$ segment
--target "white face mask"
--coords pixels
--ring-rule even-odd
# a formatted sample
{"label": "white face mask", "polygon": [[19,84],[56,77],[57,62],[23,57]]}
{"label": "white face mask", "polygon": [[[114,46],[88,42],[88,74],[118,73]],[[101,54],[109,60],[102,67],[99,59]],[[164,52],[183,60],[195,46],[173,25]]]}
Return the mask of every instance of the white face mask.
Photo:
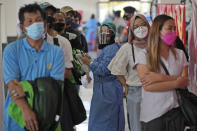
{"label": "white face mask", "polygon": [[148,33],[148,27],[146,26],[140,26],[134,30],[134,35],[138,38],[142,39],[146,37]]}

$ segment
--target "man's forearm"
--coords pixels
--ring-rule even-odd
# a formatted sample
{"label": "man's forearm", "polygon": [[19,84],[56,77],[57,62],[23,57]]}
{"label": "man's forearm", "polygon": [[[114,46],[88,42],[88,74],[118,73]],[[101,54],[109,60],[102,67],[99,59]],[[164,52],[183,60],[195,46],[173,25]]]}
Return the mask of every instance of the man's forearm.
{"label": "man's forearm", "polygon": [[22,87],[18,81],[16,80],[10,80],[12,81],[8,82],[8,88],[10,92],[10,96],[14,102],[18,105],[21,110],[22,110],[27,107],[29,107],[27,102],[25,98],[25,94]]}

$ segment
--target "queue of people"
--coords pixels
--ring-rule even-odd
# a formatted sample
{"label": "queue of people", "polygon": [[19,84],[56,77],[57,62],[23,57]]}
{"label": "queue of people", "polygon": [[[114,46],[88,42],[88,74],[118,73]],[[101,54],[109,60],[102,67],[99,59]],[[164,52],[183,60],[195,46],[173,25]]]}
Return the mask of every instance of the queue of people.
{"label": "queue of people", "polygon": [[[114,25],[112,22],[103,22],[98,29],[96,25],[98,22],[94,19],[94,15],[85,25],[98,32],[98,47],[101,51],[98,57],[94,61],[87,55],[88,49],[89,37],[86,42],[85,35],[77,29],[80,23],[81,17],[79,13],[69,6],[58,9],[54,6],[48,3],[43,3],[39,5],[35,3],[26,5],[20,8],[19,12],[20,28],[25,36],[16,41],[9,44],[5,49],[3,55],[3,74],[5,83],[8,89],[7,95],[4,106],[4,120],[3,131],[35,131],[39,130],[39,124],[36,113],[27,103],[26,95],[19,81],[25,81],[34,80],[40,77],[51,77],[56,80],[64,81],[68,80],[75,85],[73,88],[79,89],[80,83],[80,76],[76,77],[76,69],[73,64],[73,50],[81,50],[80,59],[93,73],[94,81],[93,90],[88,127],[88,131],[125,131],[125,119],[128,119],[128,123],[130,131],[183,131],[186,125],[184,116],[180,109],[177,99],[176,89],[185,89],[189,83],[187,70],[188,66],[186,53],[175,47],[177,38],[176,33],[176,26],[173,18],[166,15],[158,15],[150,26],[143,14],[135,14],[135,8],[129,6],[124,8],[125,14],[123,18],[128,22],[123,25],[117,22],[120,20],[120,11],[116,12],[117,17]],[[74,126],[68,105],[63,102],[62,115],[60,118],[59,126],[52,130],[67,131],[74,131]],[[21,111],[25,127],[21,127],[17,122],[10,117],[9,104],[14,101]],[[128,116],[125,117],[123,103],[124,95],[126,98]],[[165,65],[170,75],[166,74],[164,67]],[[67,88],[68,83],[64,82],[64,88]],[[93,27],[90,23],[94,23]]]}

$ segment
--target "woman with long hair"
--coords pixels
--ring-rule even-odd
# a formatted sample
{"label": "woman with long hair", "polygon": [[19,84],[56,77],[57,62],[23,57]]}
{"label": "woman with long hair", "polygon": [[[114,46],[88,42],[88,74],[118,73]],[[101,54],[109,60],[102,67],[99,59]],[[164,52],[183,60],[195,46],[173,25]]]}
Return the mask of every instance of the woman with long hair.
{"label": "woman with long hair", "polygon": [[[131,131],[141,131],[141,127],[139,119],[140,113],[141,92],[141,89],[142,85],[139,79],[138,74],[136,69],[133,69],[134,64],[135,66],[135,61],[137,54],[147,46],[147,40],[150,27],[148,22],[144,16],[139,14],[135,15],[134,15],[130,21],[129,35],[129,39],[128,42],[123,45],[112,60],[108,67],[112,74],[117,76],[119,79],[121,83],[125,88],[125,95],[127,95],[127,108],[128,116],[129,124],[128,122]],[[128,96],[127,94],[128,91]]]}
{"label": "woman with long hair", "polygon": [[[183,116],[180,110],[177,100],[176,89],[185,89],[188,84],[188,80],[187,73],[188,64],[185,55],[183,51],[174,48],[174,43],[176,39],[176,28],[174,19],[172,17],[165,15],[158,15],[154,20],[149,34],[147,50],[141,51],[137,57],[136,62],[138,74],[140,79],[142,83],[142,95],[140,115],[140,119],[142,122],[142,131],[184,131],[185,121]],[[170,75],[166,75],[165,66],[168,71]]]}

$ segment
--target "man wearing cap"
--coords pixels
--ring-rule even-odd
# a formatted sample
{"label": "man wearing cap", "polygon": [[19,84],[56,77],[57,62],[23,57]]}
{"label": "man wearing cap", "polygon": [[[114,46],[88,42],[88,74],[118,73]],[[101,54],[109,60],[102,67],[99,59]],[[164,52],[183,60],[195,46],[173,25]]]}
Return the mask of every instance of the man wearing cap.
{"label": "man wearing cap", "polygon": [[60,12],[64,13],[65,17],[68,18],[72,18],[72,17],[74,14],[73,8],[69,6],[65,6],[61,8],[60,11]]}
{"label": "man wearing cap", "polygon": [[136,10],[134,7],[128,6],[123,8],[124,12],[123,20],[124,19],[126,23],[127,24],[120,37],[120,43],[124,43],[128,41],[128,29],[130,25],[130,20],[131,18],[134,14]]}
{"label": "man wearing cap", "polygon": [[46,16],[53,16],[53,14],[57,11],[56,7],[55,7],[51,4],[47,2],[43,2],[45,3],[40,4],[40,8],[41,6],[42,10],[43,8],[46,14]]}
{"label": "man wearing cap", "polygon": [[124,14],[123,18],[129,22],[131,18],[134,14],[136,10],[134,7],[128,6],[126,7],[123,8],[123,9],[125,13]]}
{"label": "man wearing cap", "polygon": [[88,52],[87,46],[87,42],[83,40],[83,34],[77,30],[73,28],[74,23],[72,19],[72,18],[74,14],[73,8],[69,6],[64,6],[66,7],[62,7],[60,10],[60,12],[64,14],[65,18],[65,21],[66,25],[64,30],[64,34],[61,35],[65,37],[70,41],[72,48],[73,49],[77,49],[81,50],[85,52]]}

